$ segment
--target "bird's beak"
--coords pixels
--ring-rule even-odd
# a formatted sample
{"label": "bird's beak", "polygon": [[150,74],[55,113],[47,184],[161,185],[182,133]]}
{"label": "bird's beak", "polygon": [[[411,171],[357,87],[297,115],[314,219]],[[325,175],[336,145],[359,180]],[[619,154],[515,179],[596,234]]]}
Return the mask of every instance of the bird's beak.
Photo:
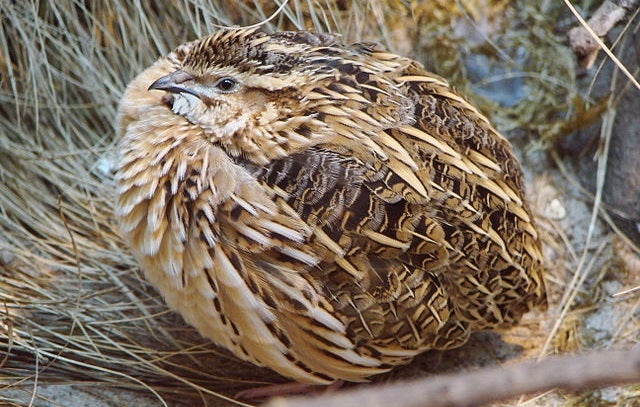
{"label": "bird's beak", "polygon": [[182,70],[178,70],[156,80],[149,86],[148,90],[162,90],[173,93],[189,93],[198,96],[195,91],[189,88],[185,83],[193,79],[191,75]]}

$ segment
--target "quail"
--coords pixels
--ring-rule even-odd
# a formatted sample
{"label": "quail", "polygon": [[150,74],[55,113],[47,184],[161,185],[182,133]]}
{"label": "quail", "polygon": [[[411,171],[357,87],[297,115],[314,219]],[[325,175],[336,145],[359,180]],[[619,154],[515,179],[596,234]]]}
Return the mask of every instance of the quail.
{"label": "quail", "polygon": [[338,380],[361,381],[407,362],[424,350],[456,348],[466,342],[471,332],[512,325],[526,312],[546,302],[540,244],[532,216],[525,201],[521,169],[508,141],[493,128],[489,121],[442,78],[426,71],[421,64],[368,43],[345,44],[338,36],[301,31],[268,33],[255,29],[226,29],[180,46],[135,78],[126,89],[119,107],[115,213],[121,234],[148,280],[171,306],[203,335],[239,357],[302,383],[328,384]]}

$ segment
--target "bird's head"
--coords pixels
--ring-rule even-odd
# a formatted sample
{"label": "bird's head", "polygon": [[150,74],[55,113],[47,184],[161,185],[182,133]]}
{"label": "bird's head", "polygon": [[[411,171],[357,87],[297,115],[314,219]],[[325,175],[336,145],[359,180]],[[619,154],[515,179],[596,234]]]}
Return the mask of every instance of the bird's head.
{"label": "bird's head", "polygon": [[[264,162],[319,142],[329,134],[332,116],[341,128],[350,127],[345,117],[364,118],[363,114],[352,114],[354,110],[367,111],[372,101],[379,103],[384,98],[393,98],[390,85],[384,82],[384,72],[398,68],[392,61],[378,61],[369,55],[371,50],[366,45],[344,46],[336,36],[299,31],[269,34],[253,29],[225,29],[194,42],[178,69],[157,79],[148,89],[168,91],[171,97],[165,98],[174,113],[201,127],[209,140],[221,145],[233,156],[245,155]],[[362,132],[365,124],[354,123],[353,130]],[[371,126],[376,120],[373,113],[367,113],[372,118],[366,126]],[[401,102],[390,100],[389,106],[400,106]],[[384,113],[388,118],[395,115]]]}
{"label": "bird's head", "polygon": [[313,88],[315,83],[327,78],[328,68],[319,69],[305,61],[309,48],[334,41],[333,37],[308,33],[283,33],[271,35],[252,29],[225,29],[195,42],[178,69],[156,80],[149,86],[149,90],[161,90],[169,93],[165,100],[175,114],[183,116],[191,123],[201,127],[211,141],[221,144],[234,155],[261,154],[282,155],[289,145],[287,136],[301,127],[307,134],[311,128],[320,124],[308,110],[304,92]]}

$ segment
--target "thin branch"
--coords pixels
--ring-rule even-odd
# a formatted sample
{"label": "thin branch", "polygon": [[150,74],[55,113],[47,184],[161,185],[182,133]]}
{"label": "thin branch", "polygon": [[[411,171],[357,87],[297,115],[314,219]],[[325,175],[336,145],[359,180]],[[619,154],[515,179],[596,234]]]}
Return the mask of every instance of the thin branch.
{"label": "thin branch", "polygon": [[635,6],[639,0],[631,0],[619,2],[621,4],[616,4],[612,1],[606,0],[603,3],[587,23],[578,12],[569,0],[564,0],[565,4],[578,20],[582,26],[573,29],[569,32],[569,36],[572,47],[578,56],[582,58],[582,65],[588,68],[592,64],[599,49],[602,49],[632,83],[636,88],[640,90],[640,84],[599,37],[604,35],[626,14],[626,10]]}
{"label": "thin branch", "polygon": [[434,376],[410,381],[378,386],[368,386],[317,397],[306,397],[278,398],[267,403],[265,407],[348,407],[353,406],[386,407],[390,406],[415,407],[428,405],[430,407],[457,407],[476,406],[508,399],[524,394],[537,393],[554,389],[577,390],[627,384],[640,382],[640,347],[625,351],[600,351],[581,355],[551,357],[538,362],[524,362],[505,367],[494,367],[461,374]]}

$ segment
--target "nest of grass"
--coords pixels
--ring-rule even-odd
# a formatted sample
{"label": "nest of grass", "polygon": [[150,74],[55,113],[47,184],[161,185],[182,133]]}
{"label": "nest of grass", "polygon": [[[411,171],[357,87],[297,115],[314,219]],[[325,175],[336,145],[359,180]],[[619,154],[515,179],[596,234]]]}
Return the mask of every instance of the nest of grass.
{"label": "nest of grass", "polygon": [[[114,227],[112,215],[113,190],[114,124],[118,100],[128,81],[176,45],[207,34],[222,26],[264,23],[267,30],[294,29],[340,32],[347,41],[374,40],[397,52],[420,59],[432,70],[446,76],[480,105],[521,150],[550,260],[549,277],[550,310],[530,316],[523,324],[504,333],[502,340],[491,334],[474,339],[476,345],[449,352],[444,370],[466,365],[591,348],[633,345],[638,338],[637,308],[640,300],[637,294],[613,295],[638,285],[638,275],[627,271],[635,258],[630,245],[617,241],[597,220],[590,195],[565,179],[574,179],[570,172],[544,170],[548,156],[543,149],[545,137],[571,118],[577,89],[573,59],[562,35],[574,20],[561,5],[534,6],[496,1],[427,2],[386,0],[345,2],[338,0],[273,2],[265,0],[223,1],[214,0],[93,2],[73,0],[15,2],[0,0],[0,167],[0,405],[70,405],[50,388],[71,388],[108,405],[224,405],[234,403],[229,397],[244,388],[284,380],[273,373],[241,362],[207,342],[166,307],[155,291],[145,282]],[[562,400],[565,406],[588,398],[590,405],[601,405],[603,400],[637,400],[638,388],[622,388],[612,394],[548,395],[537,403]],[[412,376],[432,371],[429,355],[383,378]],[[555,217],[547,211],[557,202],[584,212],[582,217]],[[614,256],[613,240],[632,260]],[[495,102],[495,94],[509,93],[511,102]],[[507,87],[492,89],[493,84],[508,81]],[[501,348],[492,345],[506,342],[518,344]]]}

